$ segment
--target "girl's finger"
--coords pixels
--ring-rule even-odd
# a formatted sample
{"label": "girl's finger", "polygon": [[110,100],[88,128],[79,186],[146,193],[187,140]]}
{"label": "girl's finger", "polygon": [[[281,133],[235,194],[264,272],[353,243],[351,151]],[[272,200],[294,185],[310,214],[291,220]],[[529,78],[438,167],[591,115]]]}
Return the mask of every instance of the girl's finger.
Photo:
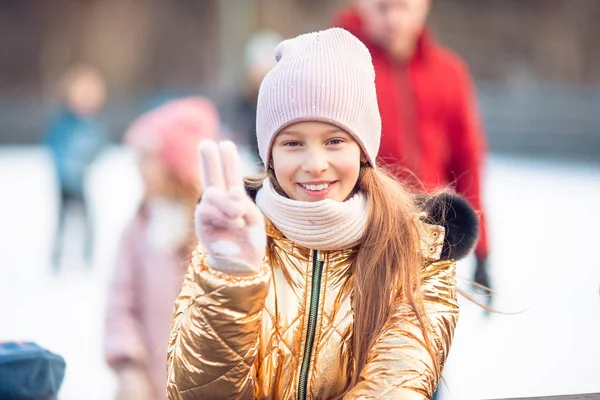
{"label": "girl's finger", "polygon": [[215,141],[210,140],[202,141],[199,146],[202,182],[202,186],[205,190],[210,187],[219,187],[225,189],[225,180],[223,174],[223,170],[220,156],[219,147]]}
{"label": "girl's finger", "polygon": [[237,149],[234,143],[230,141],[219,142],[220,155],[223,168],[224,181],[227,189],[239,188],[244,189],[244,183],[240,165],[241,163]]}

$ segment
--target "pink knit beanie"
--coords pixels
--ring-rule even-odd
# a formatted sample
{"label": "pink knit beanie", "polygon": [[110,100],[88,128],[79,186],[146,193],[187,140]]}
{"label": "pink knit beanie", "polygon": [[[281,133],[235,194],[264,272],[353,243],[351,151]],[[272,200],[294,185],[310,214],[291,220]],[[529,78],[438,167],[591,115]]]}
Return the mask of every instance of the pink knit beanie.
{"label": "pink knit beanie", "polygon": [[257,110],[257,136],[259,151],[266,170],[269,164],[271,145],[276,134],[287,126],[300,121],[323,121],[337,126],[350,133],[361,146],[371,165],[376,166],[376,157],[379,149],[381,133],[381,119],[378,107],[375,86],[375,74],[369,50],[357,38],[342,28],[333,28],[327,30],[305,34],[282,42],[275,48],[275,56],[277,63],[264,79],[259,90]]}
{"label": "pink knit beanie", "polygon": [[125,134],[125,142],[135,149],[150,152],[155,155],[186,185],[196,186],[199,181],[198,170],[199,166],[198,151],[198,144],[204,139],[217,139],[219,127],[219,118],[217,110],[210,100],[198,97],[191,97],[171,101],[144,114],[135,121]]}

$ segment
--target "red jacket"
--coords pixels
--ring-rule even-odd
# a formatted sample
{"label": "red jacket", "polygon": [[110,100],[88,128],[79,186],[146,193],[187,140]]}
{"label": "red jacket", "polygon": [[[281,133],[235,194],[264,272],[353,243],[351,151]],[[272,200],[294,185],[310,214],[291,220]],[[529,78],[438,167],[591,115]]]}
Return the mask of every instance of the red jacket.
{"label": "red jacket", "polygon": [[[481,206],[481,170],[486,148],[486,142],[477,107],[472,80],[467,66],[459,57],[435,42],[425,30],[421,37],[415,54],[408,63],[396,63],[382,48],[369,41],[364,32],[359,14],[354,9],[346,9],[336,17],[334,25],[346,29],[360,39],[371,52],[376,75],[376,84],[379,107],[382,119],[382,139],[379,154],[380,162],[390,166],[403,167],[411,171],[429,191],[453,185],[458,193],[468,199],[481,216],[480,240],[475,251],[478,257],[486,257],[488,252],[486,231]],[[401,172],[397,171],[399,177],[405,179]]]}

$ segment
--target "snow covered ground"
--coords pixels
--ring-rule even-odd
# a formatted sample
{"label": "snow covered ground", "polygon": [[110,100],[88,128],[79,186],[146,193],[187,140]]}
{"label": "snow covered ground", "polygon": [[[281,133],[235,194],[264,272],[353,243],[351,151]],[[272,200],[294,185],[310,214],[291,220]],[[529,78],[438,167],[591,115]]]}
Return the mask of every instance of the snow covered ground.
{"label": "snow covered ground", "polygon": [[[494,156],[489,159],[485,195],[493,254],[491,259],[492,273],[498,295],[494,307],[514,315],[485,314],[473,304],[463,300],[461,317],[445,375],[448,387],[444,389],[443,398],[457,400],[500,398],[573,393],[600,392],[600,262],[598,241],[600,185],[600,165],[572,165]],[[114,148],[103,156],[92,171],[89,188],[97,233],[96,260],[90,268],[81,262],[81,225],[76,215],[72,216],[67,240],[72,245],[65,255],[61,275],[52,273],[50,258],[56,223],[57,204],[54,183],[47,154],[38,147],[0,148],[0,340],[33,340],[66,358],[67,370],[60,400],[110,400],[115,387],[114,378],[103,362],[101,347],[106,287],[120,230],[133,212],[141,192],[131,155],[121,148]],[[459,265],[462,287],[471,276],[472,259]]]}

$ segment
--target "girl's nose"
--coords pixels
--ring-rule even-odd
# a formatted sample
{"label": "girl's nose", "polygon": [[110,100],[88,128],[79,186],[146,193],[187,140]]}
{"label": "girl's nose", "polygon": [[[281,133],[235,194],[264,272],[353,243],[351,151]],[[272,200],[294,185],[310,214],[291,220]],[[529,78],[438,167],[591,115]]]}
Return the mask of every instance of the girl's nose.
{"label": "girl's nose", "polygon": [[323,153],[319,151],[310,151],[307,152],[303,161],[302,169],[303,171],[312,175],[318,175],[327,170],[329,164],[327,159]]}

